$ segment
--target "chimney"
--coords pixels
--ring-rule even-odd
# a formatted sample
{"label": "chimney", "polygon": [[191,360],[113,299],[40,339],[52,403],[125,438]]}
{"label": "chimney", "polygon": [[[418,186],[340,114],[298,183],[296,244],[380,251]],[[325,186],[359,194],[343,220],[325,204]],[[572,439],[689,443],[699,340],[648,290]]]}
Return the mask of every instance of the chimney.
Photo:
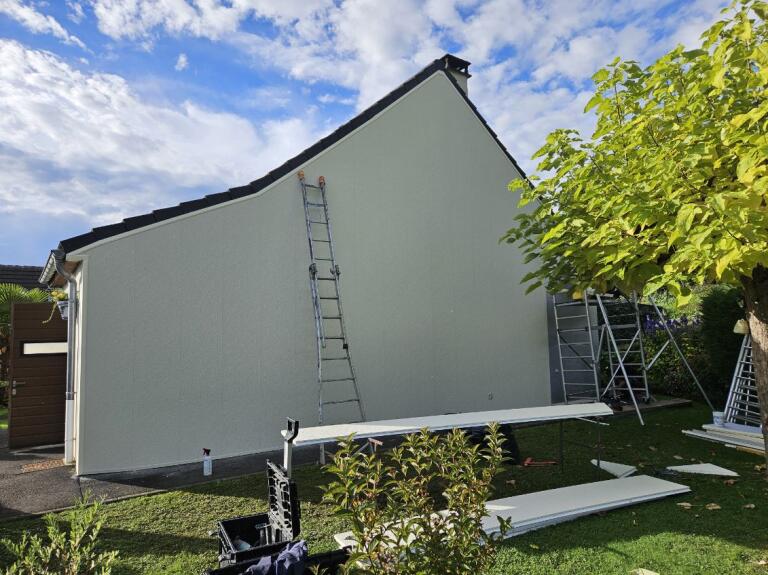
{"label": "chimney", "polygon": [[468,80],[471,76],[468,71],[470,64],[471,63],[450,54],[447,54],[440,59],[443,61],[445,68],[457,82],[459,86],[466,95],[468,95]]}

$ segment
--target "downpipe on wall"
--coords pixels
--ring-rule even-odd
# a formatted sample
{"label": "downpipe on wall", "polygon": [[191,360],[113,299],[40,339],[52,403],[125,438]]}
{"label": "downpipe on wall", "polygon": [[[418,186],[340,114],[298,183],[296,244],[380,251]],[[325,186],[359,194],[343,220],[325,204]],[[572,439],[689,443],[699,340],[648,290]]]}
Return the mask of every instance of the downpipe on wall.
{"label": "downpipe on wall", "polygon": [[62,250],[52,250],[56,271],[68,281],[68,289],[69,313],[67,323],[67,347],[66,370],[65,403],[64,463],[69,464],[74,463],[74,384],[73,363],[75,332],[75,322],[78,308],[76,279],[64,268],[65,254]]}

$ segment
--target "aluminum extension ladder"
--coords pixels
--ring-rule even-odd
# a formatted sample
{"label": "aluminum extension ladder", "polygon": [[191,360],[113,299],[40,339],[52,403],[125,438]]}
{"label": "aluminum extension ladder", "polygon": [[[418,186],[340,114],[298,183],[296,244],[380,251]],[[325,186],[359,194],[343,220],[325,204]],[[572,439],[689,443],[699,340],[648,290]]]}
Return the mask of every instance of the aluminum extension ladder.
{"label": "aluminum extension ladder", "polygon": [[323,425],[326,419],[326,407],[355,404],[357,421],[365,421],[365,411],[359,391],[355,370],[351,358],[344,319],[339,281],[341,272],[336,262],[324,177],[319,177],[318,186],[306,183],[303,171],[299,171],[298,176],[302,193],[310,258],[309,280],[314,313],[317,357],[318,409],[318,424]]}
{"label": "aluminum extension ladder", "polygon": [[726,404],[725,411],[725,421],[731,423],[757,428],[761,428],[761,412],[757,393],[755,373],[752,357],[752,346],[751,337],[747,334],[743,339]]}

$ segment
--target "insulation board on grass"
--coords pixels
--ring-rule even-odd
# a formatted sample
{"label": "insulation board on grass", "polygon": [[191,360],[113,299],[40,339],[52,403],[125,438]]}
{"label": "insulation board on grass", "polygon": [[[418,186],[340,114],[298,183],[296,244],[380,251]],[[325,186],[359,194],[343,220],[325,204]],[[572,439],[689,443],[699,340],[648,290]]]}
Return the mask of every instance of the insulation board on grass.
{"label": "insulation board on grass", "polygon": [[603,460],[599,461],[593,458],[590,462],[594,465],[618,478],[622,478],[634,474],[638,469],[634,466],[607,461]]}
{"label": "insulation board on grass", "polygon": [[739,477],[738,473],[711,463],[706,463],[702,464],[696,464],[673,466],[666,467],[669,470],[685,473],[720,476]]}
{"label": "insulation board on grass", "polygon": [[[690,487],[648,476],[639,476],[608,480],[548,490],[489,501],[486,505],[487,515],[483,520],[483,528],[487,534],[499,533],[499,517],[510,520],[512,529],[506,533],[504,537],[513,537],[527,532],[576,519],[588,515],[689,492]],[[354,539],[351,532],[336,534],[334,538],[341,547],[354,545]]]}
{"label": "insulation board on grass", "polygon": [[571,486],[511,497],[492,501],[487,504],[488,516],[483,520],[484,529],[489,533],[498,531],[498,523],[497,516],[510,520],[513,530],[506,536],[513,536],[546,526],[567,521],[587,515],[689,492],[689,487],[653,477],[641,475]]}

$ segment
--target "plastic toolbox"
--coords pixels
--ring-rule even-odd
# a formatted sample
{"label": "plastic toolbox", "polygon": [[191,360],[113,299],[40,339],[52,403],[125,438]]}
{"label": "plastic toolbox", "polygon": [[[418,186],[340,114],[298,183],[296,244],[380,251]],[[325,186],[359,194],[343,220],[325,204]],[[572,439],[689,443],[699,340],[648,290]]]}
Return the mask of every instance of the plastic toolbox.
{"label": "plastic toolbox", "polygon": [[300,531],[300,507],[295,482],[288,477],[280,465],[267,461],[268,496],[269,506],[268,512],[252,515],[221,520],[217,524],[219,543],[219,566],[223,567],[273,554],[278,553],[291,541],[297,537]]}

